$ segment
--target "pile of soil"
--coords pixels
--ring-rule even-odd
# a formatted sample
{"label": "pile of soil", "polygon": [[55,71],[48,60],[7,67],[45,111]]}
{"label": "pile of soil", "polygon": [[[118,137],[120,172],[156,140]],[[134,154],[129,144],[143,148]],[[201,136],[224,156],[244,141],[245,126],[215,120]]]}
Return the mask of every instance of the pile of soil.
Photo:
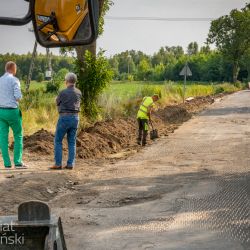
{"label": "pile of soil", "polygon": [[188,101],[184,104],[181,105],[188,111],[188,112],[193,114],[199,112],[206,107],[211,104],[214,103],[215,98],[221,98],[226,94],[219,94],[215,96],[197,97],[195,98],[190,101]]}
{"label": "pile of soil", "polygon": [[[101,158],[121,151],[121,150],[139,147],[136,145],[137,123],[136,119],[130,118],[128,119],[119,119],[111,121],[99,122],[93,126],[79,132],[77,140],[77,157],[86,159],[89,158]],[[213,103],[214,101],[213,97],[207,96],[209,97],[198,97],[184,104],[169,106],[157,111],[154,116],[154,123],[161,135],[166,135],[173,132],[180,124],[190,119],[193,113],[200,111],[209,104]],[[46,130],[41,130],[30,136],[26,136],[24,139],[24,149],[28,150],[31,153],[42,155],[53,155],[54,149],[53,143],[54,139],[54,135]],[[67,149],[67,144],[65,140],[63,144],[64,151]]]}
{"label": "pile of soil", "polygon": [[135,141],[136,131],[136,124],[134,119],[119,119],[114,121],[98,122],[92,127],[80,132],[77,141],[77,153],[78,157],[83,158],[91,158],[95,157],[99,158],[109,154],[117,153],[118,152],[125,148],[129,148],[133,146]]}
{"label": "pile of soil", "polygon": [[24,149],[26,149],[33,153],[38,153],[42,155],[49,155],[53,154],[54,146],[54,135],[46,130],[43,129],[38,131],[37,132],[30,136],[25,136],[24,139]]}
{"label": "pile of soil", "polygon": [[163,122],[173,124],[179,124],[184,122],[190,119],[192,115],[188,112],[186,108],[181,106],[168,106],[163,109],[158,111],[155,115],[156,117],[160,118]]}

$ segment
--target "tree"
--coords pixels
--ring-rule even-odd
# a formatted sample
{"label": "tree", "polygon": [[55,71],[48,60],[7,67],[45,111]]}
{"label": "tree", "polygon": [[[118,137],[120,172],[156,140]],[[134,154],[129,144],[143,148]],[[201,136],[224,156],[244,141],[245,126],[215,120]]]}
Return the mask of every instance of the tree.
{"label": "tree", "polygon": [[188,46],[187,51],[188,55],[194,55],[198,54],[199,51],[199,47],[197,42],[191,42]]}
{"label": "tree", "polygon": [[78,87],[82,92],[84,97],[83,100],[83,111],[82,109],[83,115],[93,119],[97,117],[99,109],[97,104],[98,96],[106,86],[108,82],[112,80],[113,73],[110,68],[108,61],[104,56],[102,51],[97,54],[98,55],[93,55],[90,51],[86,51],[85,56],[85,67],[83,72],[82,65],[81,61],[77,60],[75,61],[76,67],[76,72],[78,76]]}
{"label": "tree", "polygon": [[250,43],[250,35],[249,37],[250,31],[250,3],[246,7],[241,10],[235,9],[231,11],[229,15],[223,16],[213,21],[212,21],[207,41],[211,44],[215,44],[219,50],[223,55],[233,66],[232,79],[234,83],[237,81],[238,74],[240,69],[239,64],[246,51],[249,49]]}
{"label": "tree", "polygon": [[248,75],[247,80],[250,81],[250,47],[244,55],[241,61],[241,62],[243,69],[244,69],[246,70]]}
{"label": "tree", "polygon": [[200,52],[204,54],[209,54],[211,51],[210,47],[208,46],[210,45],[204,45],[206,46],[202,46],[200,49]]}
{"label": "tree", "polygon": [[157,65],[156,65],[153,70],[152,80],[155,81],[163,81],[165,77],[165,68],[163,64],[161,63]]}
{"label": "tree", "polygon": [[151,67],[151,66],[147,60],[146,59],[142,59],[138,66],[138,71],[137,75],[139,80],[149,80],[149,78],[152,72]]}
{"label": "tree", "polygon": [[[77,56],[76,65],[76,71],[78,78],[78,86],[83,90],[83,113],[87,116],[94,119],[97,115],[97,98],[100,92],[106,85],[112,78],[109,77],[110,71],[107,65],[108,61],[104,57],[102,51],[97,57],[96,52],[96,40],[92,44],[84,46],[79,46],[75,48]],[[113,2],[110,0],[99,0],[99,36],[103,33],[104,29],[104,16],[109,9]],[[99,73],[97,77],[103,77],[103,79],[99,78],[96,80],[92,75],[93,72]],[[103,72],[98,72],[98,69],[103,70]],[[103,63],[103,65],[100,64]]]}
{"label": "tree", "polygon": [[[177,59],[178,59],[182,56],[184,55],[184,51],[182,47],[180,46],[174,46],[170,47],[166,46],[165,48],[167,53],[170,54],[171,54]],[[198,47],[198,44],[197,45]]]}
{"label": "tree", "polygon": [[109,59],[109,63],[114,75],[114,79],[116,79],[116,81],[119,77],[119,63],[118,58],[119,57],[115,56],[114,57]]}
{"label": "tree", "polygon": [[[105,15],[113,4],[113,1],[111,0],[99,0],[99,37],[104,31],[104,17]],[[75,48],[77,55],[77,59],[83,61],[84,64],[85,56],[85,52],[88,51],[89,51],[93,54],[91,55],[96,55],[96,42],[95,40],[92,44],[83,46],[79,46]]]}

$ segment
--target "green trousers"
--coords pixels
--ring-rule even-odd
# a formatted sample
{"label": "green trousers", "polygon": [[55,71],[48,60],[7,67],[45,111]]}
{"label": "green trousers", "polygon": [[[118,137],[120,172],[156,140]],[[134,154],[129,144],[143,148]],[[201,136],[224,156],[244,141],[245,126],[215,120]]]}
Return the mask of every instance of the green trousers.
{"label": "green trousers", "polygon": [[23,144],[23,137],[22,122],[22,118],[21,111],[18,109],[1,109],[0,107],[0,146],[2,155],[4,162],[5,167],[9,167],[12,165],[11,162],[9,154],[9,129],[11,128],[13,132],[14,138],[14,165],[18,165],[22,164]]}

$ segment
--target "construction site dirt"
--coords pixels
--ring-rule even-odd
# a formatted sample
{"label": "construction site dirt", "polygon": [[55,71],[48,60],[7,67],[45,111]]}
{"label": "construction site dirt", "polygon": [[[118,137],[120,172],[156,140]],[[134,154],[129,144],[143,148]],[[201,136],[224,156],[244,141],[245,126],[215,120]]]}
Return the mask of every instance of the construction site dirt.
{"label": "construction site dirt", "polygon": [[[120,119],[102,122],[98,122],[93,126],[79,132],[77,140],[77,157],[82,159],[105,158],[112,158],[112,154],[118,153],[124,150],[131,151],[138,150],[139,148],[136,143],[137,125],[136,119],[130,118]],[[210,104],[214,102],[214,98],[219,98],[219,96],[216,97],[208,96],[206,97],[198,97],[184,104],[168,106],[163,109],[159,109],[153,116],[154,125],[158,129],[161,136],[166,136],[170,133],[173,133],[178,126],[191,118],[193,114],[200,111]],[[44,155],[49,155],[53,156],[54,150],[54,134],[43,129],[32,135],[24,137],[24,149],[31,154]],[[64,146],[65,154],[67,151],[67,144],[65,139]]]}
{"label": "construction site dirt", "polygon": [[62,217],[68,249],[73,250],[91,249],[95,250],[146,249],[192,250],[197,249],[245,250],[250,249],[249,192],[249,163],[250,135],[249,124],[250,118],[249,91],[241,91],[231,95],[211,97],[201,97],[180,105],[171,106],[158,111],[154,117],[154,121],[161,137],[143,148],[136,145],[136,136],[137,128],[135,119],[122,119],[98,123],[89,128],[79,132],[77,144],[77,164],[74,171],[49,171],[48,167],[53,165],[53,133],[43,130],[25,138],[25,160],[29,165],[28,170],[0,170],[1,198],[0,215],[14,214],[19,203],[28,200],[39,200],[48,202],[53,213]]}

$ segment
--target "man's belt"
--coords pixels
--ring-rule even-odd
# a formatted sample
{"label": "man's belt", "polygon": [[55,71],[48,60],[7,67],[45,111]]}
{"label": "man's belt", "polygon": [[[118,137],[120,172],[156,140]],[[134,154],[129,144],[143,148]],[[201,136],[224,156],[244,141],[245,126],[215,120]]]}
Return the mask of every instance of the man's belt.
{"label": "man's belt", "polygon": [[77,112],[78,113],[74,112],[76,113],[70,112],[62,112],[58,114],[61,116],[70,116],[75,115],[73,116],[77,116],[80,114]]}
{"label": "man's belt", "polygon": [[16,109],[18,108],[8,107],[0,107],[0,109],[6,109],[9,110]]}

